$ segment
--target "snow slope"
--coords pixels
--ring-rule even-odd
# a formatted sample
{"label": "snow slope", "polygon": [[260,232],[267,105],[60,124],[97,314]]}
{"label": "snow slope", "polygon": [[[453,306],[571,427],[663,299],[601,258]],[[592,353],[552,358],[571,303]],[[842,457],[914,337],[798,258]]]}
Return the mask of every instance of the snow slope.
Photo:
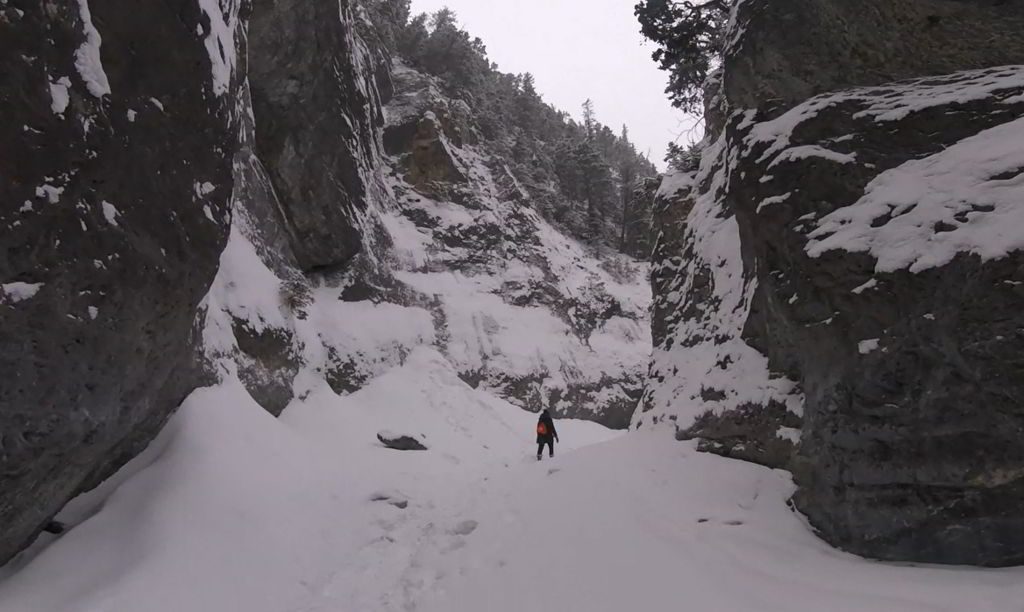
{"label": "snow slope", "polygon": [[[61,518],[80,523],[47,547],[40,546],[7,568],[9,575],[0,585],[0,610],[7,612],[255,612],[458,611],[675,610],[686,608],[736,611],[1006,611],[1018,609],[1024,590],[1024,571],[900,567],[869,562],[835,551],[816,539],[785,503],[792,486],[786,473],[699,453],[661,431],[617,434],[590,422],[558,421],[563,443],[554,461],[533,460],[532,415],[462,382],[440,353],[419,347],[405,363],[345,398],[302,374],[308,390],[276,421],[250,399],[236,380],[195,392],[148,453],[126,468],[121,486],[79,501]],[[383,448],[374,438],[381,428],[423,435],[431,450],[407,454]]]}

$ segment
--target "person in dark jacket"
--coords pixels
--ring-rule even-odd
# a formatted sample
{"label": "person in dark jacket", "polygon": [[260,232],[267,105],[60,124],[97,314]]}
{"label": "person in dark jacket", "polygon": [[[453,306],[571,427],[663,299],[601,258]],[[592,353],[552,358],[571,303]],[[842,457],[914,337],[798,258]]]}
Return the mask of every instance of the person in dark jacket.
{"label": "person in dark jacket", "polygon": [[537,440],[538,446],[537,459],[541,460],[543,450],[546,444],[549,450],[549,457],[553,457],[554,451],[554,444],[558,439],[558,435],[554,425],[553,420],[548,410],[544,409],[540,415],[537,425]]}

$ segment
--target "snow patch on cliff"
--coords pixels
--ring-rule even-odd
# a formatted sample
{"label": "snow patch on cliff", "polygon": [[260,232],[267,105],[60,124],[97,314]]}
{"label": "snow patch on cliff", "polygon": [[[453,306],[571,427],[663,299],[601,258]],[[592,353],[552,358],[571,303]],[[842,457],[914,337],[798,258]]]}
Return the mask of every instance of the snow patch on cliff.
{"label": "snow patch on cliff", "polygon": [[228,92],[237,62],[237,52],[235,36],[238,26],[239,0],[198,0],[200,8],[208,18],[209,30],[205,34],[204,41],[211,63],[211,81],[215,95],[221,96]]}
{"label": "snow patch on cliff", "polygon": [[756,124],[745,139],[745,145],[749,148],[762,143],[769,143],[758,163],[788,148],[793,133],[802,123],[816,116],[825,108],[856,102],[865,106],[854,117],[872,117],[877,121],[896,121],[915,113],[940,106],[962,104],[993,97],[1009,98],[1008,92],[1024,87],[1024,66],[1007,66],[960,73],[952,76],[930,77],[877,87],[858,88],[817,96],[789,110],[777,118]]}
{"label": "snow patch on cliff", "polygon": [[11,282],[0,285],[1,294],[5,301],[12,304],[27,300],[35,296],[44,285],[44,283]]}
{"label": "snow patch on cliff", "polygon": [[876,272],[891,272],[905,268],[915,272],[946,265],[961,253],[975,254],[983,260],[997,259],[1024,248],[1024,209],[1021,205],[1024,190],[1024,119],[1017,119],[962,140],[940,152],[922,159],[914,160],[882,173],[869,183],[862,198],[852,205],[840,208],[822,218],[810,233],[806,251],[814,258],[832,250],[867,252],[877,259]]}
{"label": "snow patch on cliff", "polygon": [[79,8],[79,13],[82,20],[85,40],[75,52],[75,66],[86,85],[89,93],[98,98],[111,94],[111,88],[101,60],[100,50],[102,43],[102,39],[98,31],[93,24],[90,9],[87,0],[77,0]]}
{"label": "snow patch on cliff", "polygon": [[51,106],[51,110],[58,115],[63,115],[70,102],[69,89],[71,85],[70,79],[66,76],[50,82]]}

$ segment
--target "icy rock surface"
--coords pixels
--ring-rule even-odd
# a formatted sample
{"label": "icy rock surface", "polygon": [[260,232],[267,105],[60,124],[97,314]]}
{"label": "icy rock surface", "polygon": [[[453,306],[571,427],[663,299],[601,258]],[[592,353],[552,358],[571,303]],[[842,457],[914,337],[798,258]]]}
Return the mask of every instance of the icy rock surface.
{"label": "icy rock surface", "polygon": [[[316,248],[317,237],[297,237],[269,166],[258,150],[263,128],[258,110],[243,121],[242,147],[235,160],[234,224],[203,323],[207,356],[225,372],[235,373],[258,402],[277,415],[297,393],[296,376],[303,367],[314,368],[337,393],[349,394],[404,361],[417,346],[438,347],[469,384],[491,390],[531,412],[549,407],[556,415],[592,419],[613,427],[625,428],[635,407],[650,350],[646,313],[650,299],[645,264],[609,251],[589,248],[566,236],[537,213],[500,157],[483,145],[465,102],[443,96],[437,82],[398,63],[394,69],[395,97],[385,108],[363,114],[359,124],[370,130],[377,113],[387,116],[387,124],[367,150],[354,140],[350,154],[361,160],[360,182],[366,189],[362,212],[349,220],[360,236],[360,252],[340,267],[305,271],[300,250]],[[355,40],[358,88],[376,91],[383,77],[375,70],[378,47],[360,35]],[[330,207],[330,202],[303,199],[301,207]],[[311,172],[320,158],[307,158]],[[256,91],[258,75],[249,75]]]}

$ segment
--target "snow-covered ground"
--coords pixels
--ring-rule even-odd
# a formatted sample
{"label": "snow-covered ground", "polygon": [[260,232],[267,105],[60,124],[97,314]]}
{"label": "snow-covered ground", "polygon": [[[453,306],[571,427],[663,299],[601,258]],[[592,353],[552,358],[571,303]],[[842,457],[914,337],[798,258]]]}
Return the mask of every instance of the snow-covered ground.
{"label": "snow-covered ground", "polygon": [[[356,393],[342,398],[310,379],[307,393],[276,420],[252,401],[236,381],[195,392],[152,448],[124,471],[110,487],[72,503],[63,518],[78,524],[62,537],[7,566],[0,588],[2,612],[341,612],[412,610],[444,612],[681,610],[766,611],[1018,611],[1024,598],[1024,571],[895,566],[871,562],[838,552],[816,539],[785,503],[792,486],[786,473],[696,452],[663,431],[618,434],[588,422],[559,421],[558,456],[538,463],[533,457],[533,415],[463,383],[440,353],[420,347],[407,361]],[[425,436],[428,452],[401,452],[383,448],[374,437],[382,429]]]}

